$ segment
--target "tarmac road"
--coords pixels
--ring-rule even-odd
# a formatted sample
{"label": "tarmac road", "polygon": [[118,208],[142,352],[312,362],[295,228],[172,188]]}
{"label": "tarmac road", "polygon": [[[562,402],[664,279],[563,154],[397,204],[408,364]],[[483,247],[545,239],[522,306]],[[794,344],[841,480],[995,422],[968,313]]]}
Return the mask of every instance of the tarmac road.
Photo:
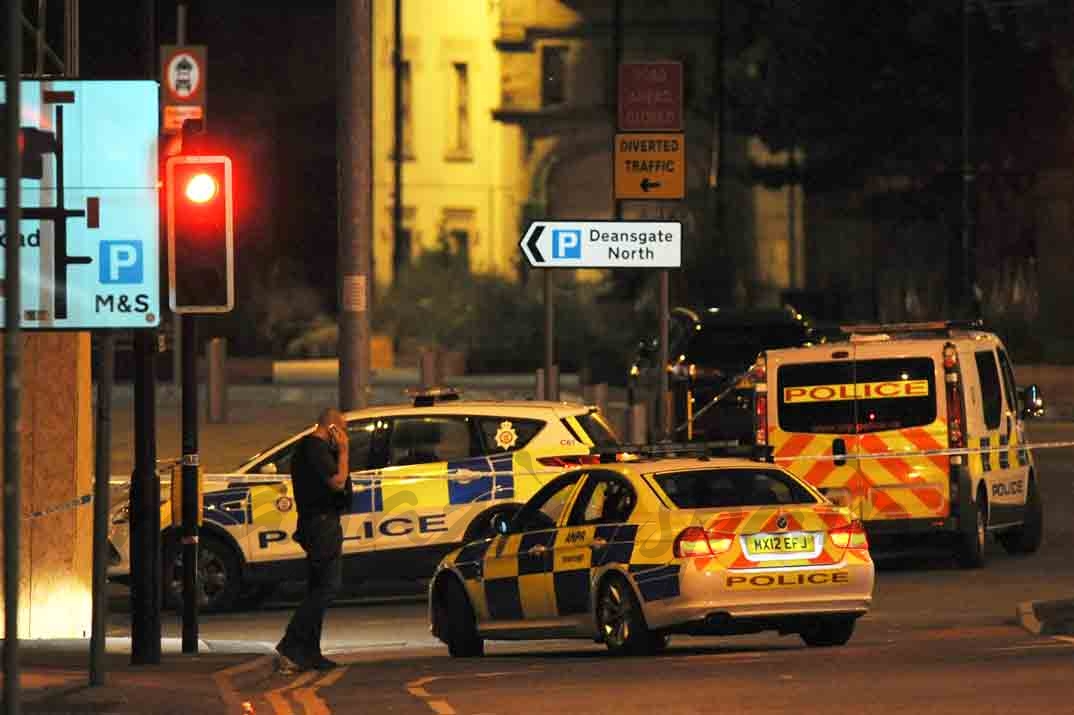
{"label": "tarmac road", "polygon": [[[605,657],[603,647],[586,642],[495,643],[484,659],[454,660],[429,635],[421,600],[349,601],[332,608],[326,628],[326,646],[346,667],[332,672],[285,679],[273,674],[269,655],[252,656],[215,674],[226,709],[248,700],[258,713],[396,712],[401,713],[643,712],[810,713],[902,712],[912,709],[940,713],[1074,713],[1074,638],[1032,636],[1017,625],[1014,608],[1021,601],[1074,597],[1074,449],[1040,451],[1036,456],[1045,506],[1046,536],[1038,555],[1010,558],[996,543],[989,546],[987,567],[976,571],[957,570],[946,557],[903,559],[881,563],[874,606],[847,647],[827,650],[808,649],[794,636],[765,635],[717,639],[676,638],[667,654],[658,658],[615,660]],[[212,643],[242,641],[244,650],[267,653],[282,631],[293,604],[278,601],[248,612],[202,616],[201,637]],[[1074,424],[1038,421],[1029,427],[1031,442],[1074,439]],[[262,422],[256,432],[266,442],[292,427]],[[121,636],[127,629],[126,614],[114,613],[111,633]],[[175,614],[165,614],[166,634],[179,635]]]}

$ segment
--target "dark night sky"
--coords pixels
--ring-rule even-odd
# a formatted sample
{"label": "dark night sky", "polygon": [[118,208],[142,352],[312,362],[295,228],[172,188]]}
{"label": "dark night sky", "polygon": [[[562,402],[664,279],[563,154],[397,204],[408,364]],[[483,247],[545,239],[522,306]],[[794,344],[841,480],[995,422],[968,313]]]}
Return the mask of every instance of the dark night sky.
{"label": "dark night sky", "polygon": [[[258,282],[289,258],[295,267],[285,280],[306,282],[321,291],[326,309],[334,304],[334,282],[323,277],[335,273],[335,127],[334,98],[335,4],[330,0],[195,0],[188,4],[187,43],[208,45],[208,140],[203,149],[231,154],[235,165],[236,241],[245,267],[237,291],[257,291]],[[146,77],[146,47],[175,42],[176,11],[174,2],[157,2],[157,39],[147,43],[146,18],[138,3],[83,3],[81,13],[81,76],[85,79],[120,79]]]}

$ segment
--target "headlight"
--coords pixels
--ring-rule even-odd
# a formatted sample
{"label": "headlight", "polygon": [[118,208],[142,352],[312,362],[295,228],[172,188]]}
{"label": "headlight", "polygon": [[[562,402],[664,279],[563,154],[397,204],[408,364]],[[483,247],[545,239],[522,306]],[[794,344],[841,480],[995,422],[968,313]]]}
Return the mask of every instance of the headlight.
{"label": "headlight", "polygon": [[124,504],[112,514],[110,521],[111,525],[115,526],[116,525],[125,524],[129,522],[130,509],[129,504]]}

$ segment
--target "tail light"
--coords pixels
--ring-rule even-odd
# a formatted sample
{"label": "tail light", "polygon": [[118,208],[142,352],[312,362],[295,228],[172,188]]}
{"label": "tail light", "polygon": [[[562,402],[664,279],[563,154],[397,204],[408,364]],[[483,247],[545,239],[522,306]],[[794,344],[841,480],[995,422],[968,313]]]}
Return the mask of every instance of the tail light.
{"label": "tail light", "polygon": [[685,528],[675,539],[673,552],[676,557],[683,558],[702,556],[712,556],[724,553],[731,548],[734,538],[734,534],[730,532],[715,531],[707,530],[697,526]]}
{"label": "tail light", "polygon": [[854,520],[847,525],[832,529],[827,533],[832,544],[839,548],[862,549],[868,549],[868,542],[866,533],[860,520]]}
{"label": "tail light", "polygon": [[538,458],[539,463],[545,466],[565,469],[585,465],[600,464],[600,455],[578,455],[576,456],[560,456],[544,457]]}
{"label": "tail light", "polygon": [[[949,448],[961,448],[965,446],[965,410],[957,351],[953,344],[949,343],[944,346],[943,355],[944,377],[947,404],[948,438]],[[961,457],[952,458],[952,463],[957,464],[961,462]]]}
{"label": "tail light", "polygon": [[766,374],[766,361],[763,353],[749,370],[749,377],[754,383],[754,437],[756,445],[766,445],[768,440],[768,400]]}

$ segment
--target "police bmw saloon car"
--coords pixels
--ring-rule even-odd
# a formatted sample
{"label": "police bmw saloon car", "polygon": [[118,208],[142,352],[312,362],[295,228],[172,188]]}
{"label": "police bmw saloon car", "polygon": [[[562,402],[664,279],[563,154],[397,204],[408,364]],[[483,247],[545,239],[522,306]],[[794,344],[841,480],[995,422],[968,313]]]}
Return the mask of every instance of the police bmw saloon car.
{"label": "police bmw saloon car", "polygon": [[456,657],[481,655],[486,639],[586,638],[604,642],[612,653],[650,653],[666,646],[670,634],[725,635],[773,630],[798,635],[810,646],[838,646],[850,640],[857,619],[870,608],[874,583],[874,569],[864,531],[850,511],[829,501],[811,486],[773,464],[742,459],[675,458],[603,464],[572,469],[545,485],[511,520],[497,519],[497,535],[470,543],[445,558],[430,585],[431,630]]}

